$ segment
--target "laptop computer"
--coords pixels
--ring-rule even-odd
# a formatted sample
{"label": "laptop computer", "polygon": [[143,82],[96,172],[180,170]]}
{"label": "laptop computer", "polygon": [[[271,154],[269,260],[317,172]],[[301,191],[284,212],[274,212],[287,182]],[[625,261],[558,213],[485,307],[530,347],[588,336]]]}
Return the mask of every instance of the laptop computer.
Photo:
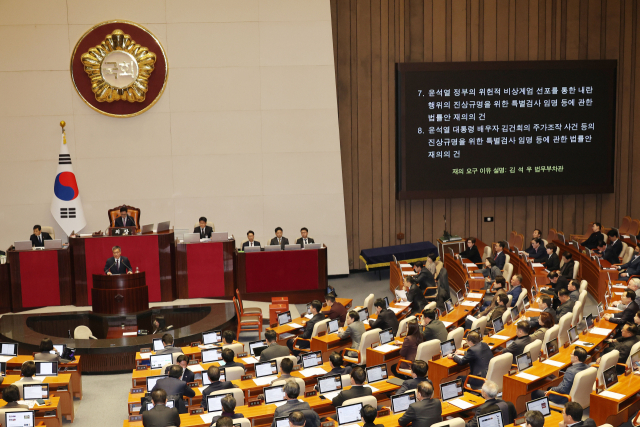
{"label": "laptop computer", "polygon": [[275,427],[289,427],[290,425],[288,416],[284,417],[280,417],[274,418],[275,423]]}
{"label": "laptop computer", "polygon": [[58,362],[36,361],[35,360],[36,370],[35,376],[58,376]]}
{"label": "laptop computer", "polygon": [[441,355],[442,359],[443,358],[455,352],[456,348],[454,339],[451,339],[440,343]]}
{"label": "laptop computer", "polygon": [[588,314],[590,315],[584,316],[584,318],[586,325],[587,331],[590,331],[594,326],[594,321],[593,314]]}
{"label": "laptop computer", "polygon": [[23,400],[34,400],[49,399],[49,384],[45,383],[39,384],[23,384]]}
{"label": "laptop computer", "polygon": [[200,234],[198,233],[185,233],[184,236],[184,243],[200,243]]}
{"label": "laptop computer", "polygon": [[0,343],[0,356],[17,356],[18,352],[18,344],[16,343]]}
{"label": "laptop computer", "polygon": [[630,359],[630,364],[629,368],[636,374],[640,374],[640,351],[636,352],[630,356],[629,361]]}
{"label": "laptop computer", "polygon": [[525,296],[523,300],[523,303],[525,310],[529,308],[530,306],[530,301],[528,296]]}
{"label": "laptop computer", "polygon": [[277,374],[277,365],[275,360],[273,361],[268,361],[254,364],[255,368],[256,378],[258,378]]}
{"label": "laptop computer", "polygon": [[[176,400],[174,399],[167,399],[166,404],[165,406],[168,408],[172,408],[176,407]],[[153,409],[154,405],[152,402],[148,402],[147,405],[147,411]]]}
{"label": "laptop computer", "polygon": [[249,351],[251,356],[255,356],[255,349],[262,347],[264,347],[266,348],[267,346],[264,341],[254,341],[249,343]]}
{"label": "laptop computer", "polygon": [[302,249],[313,249],[317,250],[322,248],[322,243],[312,243],[305,245],[306,246]]}
{"label": "laptop computer", "polygon": [[221,330],[214,330],[202,333],[202,341],[204,345],[213,344],[217,344],[221,342],[222,340]]}
{"label": "laptop computer", "polygon": [[540,398],[536,399],[526,402],[527,411],[539,411],[545,417],[551,414],[551,410],[549,404],[549,400],[547,396]]}
{"label": "laptop computer", "polygon": [[578,340],[579,337],[577,332],[576,327],[573,327],[568,330],[568,335],[569,341],[571,344]]}
{"label": "laptop computer", "polygon": [[501,411],[497,411],[486,414],[477,417],[477,427],[503,427],[504,424]]}
{"label": "laptop computer", "polygon": [[170,228],[170,221],[164,221],[166,222],[162,222],[158,223],[157,232],[160,233],[158,232],[168,231]]}
{"label": "laptop computer", "polygon": [[357,423],[361,421],[361,412],[363,405],[361,402],[355,404],[337,407],[336,410],[338,422],[339,426],[348,424]]}
{"label": "laptop computer", "polygon": [[365,322],[368,320],[368,308],[365,307],[357,311],[359,315],[360,319],[360,321]]}
{"label": "laptop computer", "polygon": [[604,311],[603,303],[601,302],[599,302],[597,306],[598,317],[601,318],[602,318]]}
{"label": "laptop computer", "polygon": [[416,395],[415,391],[410,391],[399,395],[392,395],[391,400],[392,410],[393,414],[401,413],[406,411],[411,404],[416,402]]}
{"label": "laptop computer", "polygon": [[317,377],[318,388],[320,395],[340,390],[342,389],[341,375],[333,375],[331,376]]}
{"label": "laptop computer", "polygon": [[[57,349],[58,354],[62,357],[66,349],[66,344],[54,344],[53,346],[56,351]],[[51,354],[55,354],[55,351],[53,350],[50,351]]]}
{"label": "laptop computer", "polygon": [[32,250],[32,243],[29,239],[28,241],[15,241],[14,244],[14,249],[15,251],[19,251]]}
{"label": "laptop computer", "polygon": [[150,393],[155,386],[157,381],[168,377],[168,375],[159,375],[155,376],[151,376],[147,377],[147,391]]}
{"label": "laptop computer", "polygon": [[284,386],[282,385],[275,386],[265,387],[263,391],[265,402],[265,404],[271,404],[287,400],[285,399]]}
{"label": "laptop computer", "polygon": [[470,332],[474,332],[478,333],[479,336],[481,340],[483,336],[483,335],[481,331],[480,327],[477,327],[477,328],[470,330]]}
{"label": "laptop computer", "polygon": [[393,328],[389,328],[384,330],[380,332],[380,345],[384,345],[394,340],[394,337],[392,329]]}
{"label": "laptop computer", "polygon": [[226,395],[222,394],[218,394],[220,395],[207,396],[206,401],[207,399],[206,406],[207,410],[209,413],[222,411],[222,408],[221,401]]}
{"label": "laptop computer", "polygon": [[35,427],[35,411],[14,411],[12,412],[6,412],[4,418],[4,427]]}
{"label": "laptop computer", "polygon": [[327,334],[332,334],[337,332],[339,328],[339,319],[333,319],[335,320],[330,320],[327,325]]}
{"label": "laptop computer", "polygon": [[463,383],[462,379],[457,379],[452,381],[440,384],[440,394],[442,401],[447,401],[464,396]]}
{"label": "laptop computer", "polygon": [[[211,384],[212,382],[209,377],[206,371],[204,371],[203,374],[202,378],[203,382],[203,386],[206,386]],[[225,368],[219,368],[220,375],[218,381],[223,382],[227,381],[226,380]]]}
{"label": "laptop computer", "polygon": [[516,323],[519,316],[519,311],[518,313],[517,307],[515,307],[511,309],[510,315],[512,322],[513,323],[515,324]]}
{"label": "laptop computer", "polygon": [[366,368],[367,381],[369,384],[380,381],[386,380],[388,377],[386,364],[381,364],[373,366]]}
{"label": "laptop computer", "polygon": [[502,320],[502,318],[497,318],[493,320],[492,325],[493,323],[494,334],[497,334],[503,330],[504,330],[504,324]]}
{"label": "laptop computer", "polygon": [[152,340],[153,347],[153,351],[158,351],[164,349],[164,343],[163,343],[161,338],[156,338]]}
{"label": "laptop computer", "polygon": [[278,314],[278,322],[279,326],[281,326],[291,322],[292,320],[291,313],[290,311],[286,311]]}
{"label": "laptop computer", "polygon": [[449,299],[444,302],[444,303],[446,310],[447,314],[454,310],[454,306],[451,299]]}
{"label": "laptop computer", "polygon": [[277,245],[277,244],[275,245],[267,245],[264,247],[264,251],[268,252],[273,251],[281,251],[281,245]]}
{"label": "laptop computer", "polygon": [[516,364],[519,372],[522,372],[529,368],[533,366],[533,361],[531,358],[531,352],[527,352],[516,356]]}
{"label": "laptop computer", "polygon": [[220,348],[212,348],[214,349],[210,349],[202,350],[201,354],[202,356],[202,363],[210,363],[218,361],[222,359],[222,349]]}
{"label": "laptop computer", "polygon": [[259,252],[263,249],[259,246],[246,246],[244,249],[245,254],[246,253],[251,252]]}
{"label": "laptop computer", "polygon": [[546,352],[547,358],[550,358],[554,356],[559,353],[559,347],[558,340],[556,337],[555,339],[551,340],[546,343]]}
{"label": "laptop computer", "polygon": [[53,239],[51,240],[45,240],[44,243],[44,248],[47,249],[61,249],[62,247],[62,240],[60,239]]}
{"label": "laptop computer", "polygon": [[172,359],[172,354],[163,354],[161,355],[151,355],[150,358],[150,368],[153,369],[158,369],[167,364],[172,364],[173,360]]}
{"label": "laptop computer", "polygon": [[147,224],[142,226],[141,229],[141,233],[143,234],[152,233],[153,231],[154,224],[153,223],[151,224]]}
{"label": "laptop computer", "polygon": [[604,371],[603,373],[605,388],[606,389],[610,388],[618,382],[617,370],[617,366],[615,365],[614,365]]}
{"label": "laptop computer", "polygon": [[288,244],[290,245],[285,245],[284,250],[286,251],[290,251],[301,250],[302,248],[300,244]]}
{"label": "laptop computer", "polygon": [[322,351],[317,351],[315,352],[311,352],[303,353],[302,358],[302,364],[304,369],[319,366],[323,364],[322,357]]}
{"label": "laptop computer", "polygon": [[215,232],[211,233],[210,241],[213,242],[225,242],[229,240],[229,237],[228,232]]}

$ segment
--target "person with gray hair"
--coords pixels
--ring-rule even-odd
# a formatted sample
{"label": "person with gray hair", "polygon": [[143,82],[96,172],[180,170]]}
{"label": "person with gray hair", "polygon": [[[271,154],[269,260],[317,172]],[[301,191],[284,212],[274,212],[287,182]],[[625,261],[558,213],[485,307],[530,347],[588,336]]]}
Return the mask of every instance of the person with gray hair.
{"label": "person with gray hair", "polygon": [[276,423],[275,420],[280,417],[288,417],[293,411],[302,411],[305,415],[307,422],[307,427],[316,427],[320,426],[320,420],[318,415],[311,408],[308,402],[297,400],[300,393],[300,387],[295,380],[288,380],[283,387],[286,403],[276,408],[274,415],[274,419],[272,422],[271,427],[276,427]]}
{"label": "person with gray hair", "polygon": [[232,394],[228,394],[221,399],[222,413],[219,415],[213,417],[211,425],[215,425],[218,419],[222,417],[228,417],[232,419],[244,418],[244,415],[241,413],[235,413],[236,404],[237,404],[236,400]]}
{"label": "person with gray hair", "polygon": [[[640,279],[638,278],[632,278],[628,283],[627,288],[632,290],[634,291],[636,295],[635,301],[640,307]],[[616,306],[620,310],[624,310],[627,306],[627,305],[620,303]]]}
{"label": "person with gray hair", "polygon": [[478,407],[475,415],[470,421],[466,423],[466,427],[477,427],[477,417],[495,411],[501,411],[504,426],[505,425],[513,423],[517,415],[516,409],[513,403],[501,400],[497,398],[499,391],[497,384],[494,381],[486,380],[481,389],[481,396],[485,399],[485,403]]}
{"label": "person with gray hair", "polygon": [[104,272],[106,275],[121,274],[132,274],[133,270],[130,263],[128,258],[121,255],[121,248],[118,246],[114,246],[112,249],[113,256],[107,260],[104,268]]}

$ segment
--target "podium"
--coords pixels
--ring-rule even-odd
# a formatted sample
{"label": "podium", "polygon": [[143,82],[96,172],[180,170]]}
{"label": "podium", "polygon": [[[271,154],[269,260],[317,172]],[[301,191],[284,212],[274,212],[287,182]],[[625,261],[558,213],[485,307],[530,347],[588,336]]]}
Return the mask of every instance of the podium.
{"label": "podium", "polygon": [[131,236],[136,235],[136,230],[138,229],[134,226],[129,226],[125,227],[109,227],[108,231],[108,235],[111,236]]}
{"label": "podium", "polygon": [[117,315],[130,314],[148,310],[149,306],[149,302],[148,289],[144,272],[120,275],[113,275],[93,274],[93,288],[91,289],[92,299],[93,314]]}

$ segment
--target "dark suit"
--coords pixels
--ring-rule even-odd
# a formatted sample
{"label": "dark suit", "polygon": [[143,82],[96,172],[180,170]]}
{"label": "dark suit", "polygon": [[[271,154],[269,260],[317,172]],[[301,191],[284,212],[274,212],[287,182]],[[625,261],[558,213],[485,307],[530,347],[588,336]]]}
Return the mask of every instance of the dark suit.
{"label": "dark suit", "polygon": [[[303,249],[304,247],[304,239],[301,237],[296,240],[296,244],[300,244]],[[310,238],[307,238],[307,244],[311,244],[315,243],[314,239]]]}
{"label": "dark suit", "polygon": [[640,274],[640,256],[636,256],[634,253],[634,258],[627,263],[621,265],[621,270],[626,270],[627,274],[628,274],[630,278],[631,276]]}
{"label": "dark suit", "polygon": [[434,424],[442,421],[442,409],[441,401],[437,399],[423,399],[425,400],[413,402],[407,410],[398,420],[398,424],[403,427],[411,423],[412,427],[429,427]]}
{"label": "dark suit", "polygon": [[550,256],[546,255],[546,259],[542,260],[545,264],[547,270],[552,271],[559,270],[560,266],[560,261],[557,254],[555,252]]}
{"label": "dark suit", "polygon": [[503,425],[512,424],[517,416],[517,412],[515,406],[512,402],[504,401],[500,399],[488,399],[476,409],[475,416],[467,423],[465,427],[477,427],[477,417],[493,412],[500,410],[502,413]]}
{"label": "dark suit", "polygon": [[[468,348],[464,356],[463,357],[456,355],[453,356],[453,360],[458,364],[469,364],[470,368],[470,374],[480,377],[485,378],[487,374],[489,364],[493,356],[492,352],[488,345],[484,342],[481,342]],[[482,382],[470,378],[469,384],[475,388],[481,386]]]}
{"label": "dark suit", "polygon": [[[242,243],[242,249],[244,252],[245,247],[249,247],[250,245],[251,244],[247,241]],[[253,246],[259,247],[261,242],[253,240]]]}
{"label": "dark suit", "polygon": [[[640,309],[639,305],[635,301],[631,301],[631,302],[621,313],[617,313],[609,319],[610,322],[618,324],[620,329],[625,325],[623,324],[629,323],[634,324],[634,316]],[[620,362],[622,363],[626,362],[626,360]]]}
{"label": "dark suit", "polygon": [[[288,239],[286,237],[282,237],[281,240],[281,248],[284,249],[285,245],[288,245],[289,243]],[[270,244],[271,245],[278,245],[278,239],[279,238],[275,237],[271,239]]]}
{"label": "dark suit", "polygon": [[596,424],[594,420],[590,418],[585,419],[573,425],[572,427],[596,427]]}
{"label": "dark suit", "polygon": [[347,375],[351,373],[352,369],[352,367],[334,367],[333,369],[323,376],[342,375]]}
{"label": "dark suit", "polygon": [[371,388],[360,385],[353,385],[350,389],[342,390],[336,397],[332,399],[332,403],[335,407],[342,406],[344,402],[350,399],[366,396],[372,395],[372,391]]}
{"label": "dark suit", "polygon": [[31,243],[32,241],[32,246],[37,247],[44,247],[44,241],[47,240],[52,240],[51,236],[47,233],[45,232],[41,232],[40,236],[35,236],[37,235],[33,234],[30,236]]}
{"label": "dark suit", "polygon": [[184,401],[181,397],[195,397],[195,391],[189,387],[185,382],[173,377],[168,377],[157,381],[152,391],[160,389],[166,390],[167,396],[178,396],[178,413],[187,413],[187,410]]}
{"label": "dark suit", "polygon": [[[435,279],[432,273],[427,269],[423,268],[419,274],[413,276],[409,276],[409,282],[417,284],[421,291],[424,292],[427,287],[436,287]],[[432,293],[435,295],[435,292]]]}
{"label": "dark suit", "polygon": [[574,267],[574,261],[573,259],[566,263],[564,264],[560,271],[560,276],[561,276],[568,280],[572,280],[573,279]]}
{"label": "dark suit", "polygon": [[545,249],[541,243],[536,250],[532,248],[533,249],[529,257],[531,259],[535,262],[541,262],[545,260],[548,256]]}
{"label": "dark suit", "polygon": [[290,355],[289,349],[285,346],[280,345],[276,343],[269,345],[269,347],[263,350],[260,355],[260,362],[268,361],[276,358]]}
{"label": "dark suit", "polygon": [[584,246],[592,250],[596,248],[599,241],[605,241],[604,236],[605,235],[600,232],[595,232],[590,235],[588,239],[582,243],[582,246]]}
{"label": "dark suit", "polygon": [[[551,308],[552,307],[547,307],[546,309],[541,312],[546,312],[550,314],[552,316],[554,324],[558,324],[558,320],[557,316],[556,311]],[[531,317],[530,319],[530,323],[535,325],[538,324],[539,318],[539,316],[535,317]]]}
{"label": "dark suit", "polygon": [[499,305],[495,307],[495,308],[492,312],[488,313],[488,321],[492,321],[498,318],[502,318],[503,314],[507,311],[507,307],[502,305]]}
{"label": "dark suit", "polygon": [[569,281],[564,277],[563,276],[559,276],[557,281],[555,284],[551,283],[550,282],[551,287],[549,288],[547,287],[540,290],[542,291],[539,292],[549,295],[557,297],[558,293],[561,289],[568,289],[568,285]]}
{"label": "dark suit", "polygon": [[603,253],[603,258],[608,260],[612,264],[617,264],[620,262],[619,257],[622,251],[623,247],[621,240],[617,239],[616,241],[609,245],[607,247],[604,254]]}
{"label": "dark suit", "polygon": [[513,362],[515,365],[517,356],[524,353],[525,347],[532,342],[531,336],[527,335],[522,337],[516,337],[506,349],[504,353],[511,353],[513,358]]}
{"label": "dark suit", "polygon": [[[569,394],[573,384],[576,375],[582,371],[589,368],[589,366],[580,362],[572,365],[566,370],[560,385],[548,389],[561,394]],[[549,400],[559,404],[566,403],[566,398],[553,395],[549,395]],[[544,396],[545,391],[541,389],[533,391],[532,395],[532,399],[536,399]]]}
{"label": "dark suit", "polygon": [[143,427],[159,427],[174,426],[179,427],[181,422],[177,408],[168,408],[163,404],[158,404],[150,410],[143,412]]}
{"label": "dark suit", "polygon": [[494,260],[497,267],[501,270],[503,270],[506,262],[506,255],[504,251],[504,250],[494,256]]}
{"label": "dark suit", "polygon": [[104,269],[105,275],[109,270],[113,274],[125,274],[132,269],[131,265],[127,257],[121,256],[120,259],[119,264],[116,262],[114,257],[109,258],[106,262]]}
{"label": "dark suit", "polygon": [[[195,374],[187,368],[188,369],[184,369],[182,377],[180,379],[185,382],[188,383],[193,382],[195,377]],[[170,366],[166,366],[168,367],[165,370],[165,374],[169,373]],[[206,371],[202,374],[206,375]]]}
{"label": "dark suit", "polygon": [[125,224],[123,221],[122,217],[117,217],[114,223],[114,227],[123,227],[136,226],[136,224],[133,218],[127,215]]}
{"label": "dark suit", "polygon": [[395,395],[399,395],[405,393],[406,391],[416,389],[419,383],[424,381],[428,382],[432,384],[431,380],[425,377],[419,377],[415,378],[412,378],[404,381],[402,385],[394,394]]}
{"label": "dark suit", "polygon": [[[603,354],[606,354],[614,350],[619,350],[619,357],[618,362],[621,363],[626,364],[628,358],[629,358],[631,349],[634,344],[638,342],[639,337],[634,335],[630,337],[622,337],[617,338],[615,343],[613,343],[608,347],[604,349]],[[624,367],[618,367],[618,374],[620,375],[624,373]]]}
{"label": "dark suit", "polygon": [[203,233],[201,227],[195,227],[193,233],[197,233],[200,234],[200,239],[206,238],[210,238],[213,231],[213,228],[210,226],[206,226]]}
{"label": "dark suit", "polygon": [[[214,381],[202,391],[202,396],[201,407],[207,409],[207,396],[213,392],[223,390],[235,388],[234,384],[230,382],[226,382]],[[203,372],[203,375],[207,375],[206,372]]]}
{"label": "dark suit", "polygon": [[399,323],[394,312],[388,309],[383,309],[380,313],[375,321],[370,320],[369,322],[372,329],[378,328],[382,330],[391,328],[394,336],[397,334]]}
{"label": "dark suit", "polygon": [[[280,406],[276,408],[273,416],[274,420],[272,422],[271,426],[275,427],[275,419],[279,417],[285,417],[289,416],[292,412],[299,411],[311,411],[315,413],[307,402],[303,402],[296,400],[288,400],[285,404]],[[318,416],[316,413],[314,418],[317,418],[317,422],[316,427],[320,425],[320,421]],[[305,416],[306,419],[306,413]],[[304,425],[307,426],[307,424]]]}
{"label": "dark suit", "polygon": [[422,335],[418,333],[410,336],[406,336],[403,342],[402,346],[400,350],[400,355],[403,359],[408,360],[412,362],[415,361],[416,356],[418,347],[423,341]]}
{"label": "dark suit", "polygon": [[321,313],[319,313],[315,315],[310,319],[306,323],[304,331],[300,337],[303,338],[307,339],[311,339],[311,338],[313,331],[314,325],[318,322],[325,320],[325,315]]}
{"label": "dark suit", "polygon": [[460,258],[465,258],[469,259],[472,263],[476,263],[477,264],[482,262],[482,259],[480,255],[476,245],[474,244],[471,248],[459,253]]}
{"label": "dark suit", "polygon": [[511,289],[507,294],[512,296],[512,299],[510,307],[514,308],[516,304],[519,297],[522,292],[522,286],[520,285],[512,288]]}
{"label": "dark suit", "polygon": [[407,300],[412,303],[410,306],[411,310],[411,314],[421,313],[426,301],[425,300],[423,292],[416,284],[412,284],[407,294]]}
{"label": "dark suit", "polygon": [[569,299],[568,301],[562,304],[556,309],[556,313],[558,321],[562,318],[562,316],[568,313],[572,313],[575,302],[574,300]]}
{"label": "dark suit", "polygon": [[434,319],[422,330],[423,338],[423,343],[435,339],[437,339],[442,342],[447,340],[448,334],[447,330],[443,322],[438,319]]}

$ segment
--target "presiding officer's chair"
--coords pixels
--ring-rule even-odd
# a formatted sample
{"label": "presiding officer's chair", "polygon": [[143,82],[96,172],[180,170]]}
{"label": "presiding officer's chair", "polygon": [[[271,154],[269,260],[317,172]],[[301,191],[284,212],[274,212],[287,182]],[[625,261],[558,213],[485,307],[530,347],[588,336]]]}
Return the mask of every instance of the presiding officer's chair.
{"label": "presiding officer's chair", "polygon": [[120,209],[123,207],[127,208],[128,215],[134,219],[136,226],[137,232],[141,231],[140,230],[140,210],[141,209],[126,205],[121,205],[123,206],[118,206],[108,210],[109,221],[110,227],[114,227],[116,218],[120,217]]}
{"label": "presiding officer's chair", "polygon": [[41,226],[41,231],[44,232],[48,233],[50,235],[51,239],[55,239],[55,232],[53,227],[51,226]]}

